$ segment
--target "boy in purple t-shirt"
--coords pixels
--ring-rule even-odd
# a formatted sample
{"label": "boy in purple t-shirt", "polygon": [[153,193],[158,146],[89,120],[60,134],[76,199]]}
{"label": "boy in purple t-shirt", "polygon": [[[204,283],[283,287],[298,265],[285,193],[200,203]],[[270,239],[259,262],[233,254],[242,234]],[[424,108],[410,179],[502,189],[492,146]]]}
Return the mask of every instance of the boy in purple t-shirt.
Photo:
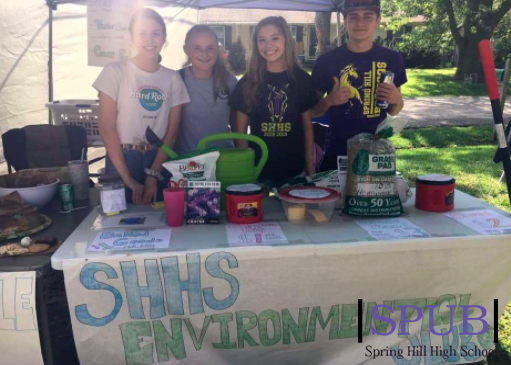
{"label": "boy in purple t-shirt", "polygon": [[[346,0],[343,15],[349,38],[348,44],[337,48],[319,57],[315,63],[312,73],[313,85],[321,98],[328,93],[311,111],[314,116],[321,116],[328,112],[330,113],[330,125],[325,145],[325,154],[321,166],[322,171],[337,169],[337,156],[347,156],[347,140],[360,133],[374,133],[378,124],[386,118],[387,114],[396,115],[402,110],[404,106],[400,88],[407,80],[403,58],[399,53],[373,43],[373,36],[381,20],[379,0]],[[392,71],[395,75],[394,84],[379,84],[380,74],[386,71]],[[388,109],[379,109],[376,104],[377,100],[387,101],[389,105]]]}

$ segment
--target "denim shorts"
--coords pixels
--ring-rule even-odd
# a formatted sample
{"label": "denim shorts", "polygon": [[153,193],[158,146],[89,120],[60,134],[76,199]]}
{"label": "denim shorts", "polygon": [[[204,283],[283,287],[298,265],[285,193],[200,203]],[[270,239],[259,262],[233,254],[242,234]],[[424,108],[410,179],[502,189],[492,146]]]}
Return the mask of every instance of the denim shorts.
{"label": "denim shorts", "polygon": [[[130,149],[123,149],[123,155],[126,162],[126,165],[130,174],[133,179],[143,185],[147,176],[144,171],[145,167],[150,169],[156,157],[158,149],[155,148],[144,152]],[[171,175],[164,167],[161,173],[163,174],[164,180],[158,183],[158,194],[157,201],[163,201],[163,191],[166,187]],[[119,176],[118,172],[110,159],[108,155],[107,155],[105,163],[105,174],[110,175]],[[132,191],[126,186],[126,197],[128,202],[132,203]]]}

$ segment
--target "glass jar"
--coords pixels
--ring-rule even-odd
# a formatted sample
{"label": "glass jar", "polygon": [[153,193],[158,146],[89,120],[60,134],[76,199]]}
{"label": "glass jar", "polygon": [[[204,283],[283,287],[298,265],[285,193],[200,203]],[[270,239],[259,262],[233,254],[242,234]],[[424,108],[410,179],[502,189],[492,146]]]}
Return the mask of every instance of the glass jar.
{"label": "glass jar", "polygon": [[100,205],[102,214],[109,216],[119,214],[127,210],[125,187],[120,177],[111,175],[101,175],[98,179],[96,186],[99,192]]}

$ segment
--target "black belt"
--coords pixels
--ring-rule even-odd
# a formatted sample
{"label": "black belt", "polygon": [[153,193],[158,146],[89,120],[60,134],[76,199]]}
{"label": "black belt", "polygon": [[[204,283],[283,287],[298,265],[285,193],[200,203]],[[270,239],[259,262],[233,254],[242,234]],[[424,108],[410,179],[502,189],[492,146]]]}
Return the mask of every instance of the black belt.
{"label": "black belt", "polygon": [[145,144],[141,145],[129,144],[121,144],[122,149],[133,150],[144,152],[157,148],[157,146],[155,145]]}

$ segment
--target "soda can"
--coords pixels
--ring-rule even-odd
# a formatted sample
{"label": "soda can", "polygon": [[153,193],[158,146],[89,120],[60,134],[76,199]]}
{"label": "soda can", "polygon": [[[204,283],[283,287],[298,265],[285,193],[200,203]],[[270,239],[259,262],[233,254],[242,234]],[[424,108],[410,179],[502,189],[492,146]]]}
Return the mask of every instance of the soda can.
{"label": "soda can", "polygon": [[74,207],[74,197],[73,186],[70,184],[64,184],[60,186],[60,196],[62,204],[62,210],[65,211],[69,211],[73,209]]}
{"label": "soda can", "polygon": [[[393,83],[395,74],[394,73],[390,71],[386,71],[381,74],[380,79],[380,83],[384,83],[389,84]],[[387,109],[389,105],[389,103],[385,101],[381,100],[378,100],[376,104],[380,109]]]}

